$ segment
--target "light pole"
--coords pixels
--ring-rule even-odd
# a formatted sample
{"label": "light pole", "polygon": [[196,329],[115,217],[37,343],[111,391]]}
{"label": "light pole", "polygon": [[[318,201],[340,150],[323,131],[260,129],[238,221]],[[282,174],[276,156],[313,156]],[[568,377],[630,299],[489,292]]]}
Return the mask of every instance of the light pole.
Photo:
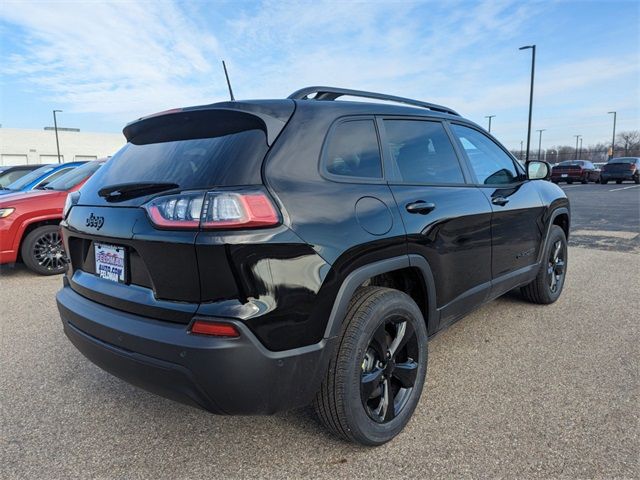
{"label": "light pole", "polygon": [[531,130],[532,112],[533,96],[534,85],[535,63],[536,45],[530,45],[518,48],[521,50],[532,49],[531,81],[530,90],[529,109],[528,124],[527,139],[527,143],[526,158],[525,163],[529,161],[530,144]]}
{"label": "light pole", "polygon": [[488,131],[490,134],[491,130],[491,122],[493,117],[494,119],[495,115],[489,115],[484,117],[488,119]]}
{"label": "light pole", "polygon": [[574,135],[574,136],[576,139],[576,145],[575,150],[576,158],[574,159],[578,160],[578,147],[579,137],[580,139],[581,135]]}
{"label": "light pole", "polygon": [[541,144],[542,132],[547,130],[545,129],[540,129],[535,131],[539,132],[539,141],[538,156],[537,160],[540,161],[541,155]]}
{"label": "light pole", "polygon": [[583,139],[584,138],[580,137],[579,154],[579,158],[583,157],[582,156],[582,147]]}
{"label": "light pole", "polygon": [[521,139],[520,145],[521,149],[520,147],[520,160],[524,159],[523,158],[523,142]]}
{"label": "light pole", "polygon": [[54,126],[56,140],[58,163],[61,163],[60,149],[59,146],[58,132],[56,114],[57,112],[62,113],[62,110],[53,110]]}
{"label": "light pole", "polygon": [[611,111],[613,112],[608,112],[608,114],[613,114],[614,118],[613,123],[613,133],[612,138],[611,153],[609,157],[610,159],[614,157],[615,139],[616,122],[617,112],[615,111]]}

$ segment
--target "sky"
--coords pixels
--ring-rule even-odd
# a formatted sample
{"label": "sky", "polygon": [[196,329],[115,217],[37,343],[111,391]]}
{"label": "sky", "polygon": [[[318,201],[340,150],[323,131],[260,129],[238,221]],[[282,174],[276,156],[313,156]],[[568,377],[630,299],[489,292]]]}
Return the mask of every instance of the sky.
{"label": "sky", "polygon": [[443,0],[418,2],[280,1],[79,1],[75,2],[4,0],[0,3],[0,124],[5,128],[41,128],[52,125],[52,109],[60,109],[59,126],[79,128],[84,131],[119,132],[128,121],[169,108],[211,103],[229,98],[220,60],[226,60],[236,99],[283,98],[303,86],[322,85],[377,91],[446,105],[486,128],[486,115],[494,115],[491,132],[509,148],[517,150],[526,138],[532,50],[518,51],[519,46],[537,44],[534,98],[532,148],[537,147],[537,129],[543,129],[542,148],[575,144],[574,135],[582,134],[584,145],[611,141],[612,111],[618,111],[617,131],[640,129],[640,1],[471,1]]}

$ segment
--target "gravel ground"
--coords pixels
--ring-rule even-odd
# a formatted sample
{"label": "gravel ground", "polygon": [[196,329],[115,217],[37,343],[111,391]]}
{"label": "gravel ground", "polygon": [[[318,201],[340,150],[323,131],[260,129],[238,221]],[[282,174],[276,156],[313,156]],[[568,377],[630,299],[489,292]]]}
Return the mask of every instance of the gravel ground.
{"label": "gravel ground", "polygon": [[640,265],[636,254],[571,248],[568,280],[562,297],[555,305],[544,307],[527,304],[514,295],[503,297],[468,316],[430,341],[429,373],[424,395],[409,426],[395,441],[373,450],[347,444],[324,433],[308,409],[267,417],[218,417],[145,393],[103,372],[82,357],[64,337],[52,296],[62,283],[59,277],[36,277],[20,267],[1,270],[2,312],[1,398],[2,409],[0,478],[304,478],[443,478],[447,477],[640,478],[640,408],[638,300]]}

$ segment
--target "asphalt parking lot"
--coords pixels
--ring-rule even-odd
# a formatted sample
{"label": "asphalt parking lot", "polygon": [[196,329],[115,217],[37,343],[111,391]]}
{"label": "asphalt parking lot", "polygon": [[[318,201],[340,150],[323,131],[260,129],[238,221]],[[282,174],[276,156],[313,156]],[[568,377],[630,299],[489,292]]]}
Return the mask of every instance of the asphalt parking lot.
{"label": "asphalt parking lot", "polygon": [[0,381],[2,409],[0,476],[6,478],[424,478],[477,477],[538,478],[640,478],[640,331],[638,319],[640,276],[640,188],[612,184],[563,186],[571,200],[574,214],[566,291],[557,303],[544,307],[525,303],[512,293],[476,311],[430,341],[429,374],[423,397],[408,428],[393,442],[375,449],[352,446],[325,434],[307,409],[266,417],[219,417],[168,401],[137,389],[101,371],[81,356],[64,337],[53,299],[61,283],[60,277],[37,277],[21,267],[1,269],[2,313]]}

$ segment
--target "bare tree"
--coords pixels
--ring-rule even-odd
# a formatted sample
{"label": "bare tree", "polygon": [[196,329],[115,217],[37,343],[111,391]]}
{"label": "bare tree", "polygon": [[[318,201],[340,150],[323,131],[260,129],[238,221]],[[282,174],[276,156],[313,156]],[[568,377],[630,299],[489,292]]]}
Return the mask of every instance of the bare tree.
{"label": "bare tree", "polygon": [[616,138],[616,147],[624,149],[624,155],[627,156],[630,151],[639,150],[640,148],[640,131],[636,130],[631,130],[629,131],[624,131],[619,133]]}

